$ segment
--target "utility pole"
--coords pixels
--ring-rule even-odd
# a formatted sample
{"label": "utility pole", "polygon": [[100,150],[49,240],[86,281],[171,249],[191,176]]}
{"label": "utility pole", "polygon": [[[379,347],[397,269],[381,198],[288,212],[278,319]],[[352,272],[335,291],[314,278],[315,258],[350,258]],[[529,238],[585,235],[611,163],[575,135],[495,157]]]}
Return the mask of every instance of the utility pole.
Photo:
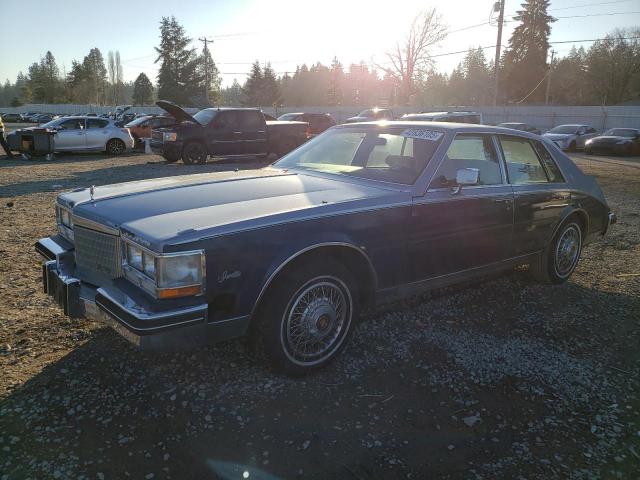
{"label": "utility pole", "polygon": [[204,43],[204,58],[205,66],[204,64],[205,76],[205,98],[208,104],[209,102],[209,85],[210,87],[209,78],[209,69],[208,60],[209,54],[208,43],[213,43],[213,40],[205,37],[197,39]]}
{"label": "utility pole", "polygon": [[507,0],[499,0],[494,6],[494,11],[498,10],[498,2],[499,4],[499,8],[498,29],[496,47],[494,65],[494,98],[493,105],[497,106],[499,83],[499,73],[500,55],[502,36],[502,32],[504,16],[505,2]]}
{"label": "utility pole", "polygon": [[547,81],[545,99],[545,105],[548,105],[550,93],[551,79],[553,67],[553,63],[555,54],[555,52],[552,48],[551,53],[551,59],[548,73],[547,77]]}

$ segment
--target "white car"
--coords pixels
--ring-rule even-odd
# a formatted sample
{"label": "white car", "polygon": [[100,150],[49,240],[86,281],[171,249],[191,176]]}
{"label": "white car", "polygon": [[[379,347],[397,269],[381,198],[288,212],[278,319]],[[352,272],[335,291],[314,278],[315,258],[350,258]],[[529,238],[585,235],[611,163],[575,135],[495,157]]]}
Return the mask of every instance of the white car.
{"label": "white car", "polygon": [[118,126],[114,120],[90,116],[71,116],[57,119],[40,126],[39,128],[48,128],[57,130],[54,139],[56,152],[77,151],[103,151],[112,155],[119,155],[134,147],[134,140],[128,129]]}
{"label": "white car", "polygon": [[557,126],[542,135],[553,142],[562,150],[574,151],[578,149],[584,149],[587,140],[597,136],[597,132],[596,129],[588,125],[572,124]]}

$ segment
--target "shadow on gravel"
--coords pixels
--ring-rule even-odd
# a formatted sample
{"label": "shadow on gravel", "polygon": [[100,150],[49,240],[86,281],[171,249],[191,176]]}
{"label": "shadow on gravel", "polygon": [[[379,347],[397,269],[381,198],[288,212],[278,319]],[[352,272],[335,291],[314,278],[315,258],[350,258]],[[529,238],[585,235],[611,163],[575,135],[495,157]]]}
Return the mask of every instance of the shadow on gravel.
{"label": "shadow on gravel", "polygon": [[[241,170],[262,168],[271,163],[272,159],[258,159],[253,157],[225,159],[216,159],[204,165],[185,165],[181,163],[168,164],[159,160],[158,163],[138,164],[130,164],[119,166],[112,166],[87,171],[75,172],[63,177],[44,180],[36,180],[3,185],[0,191],[0,198],[17,197],[42,192],[47,192],[99,185],[174,176],[204,173],[212,173],[237,169]],[[83,163],[89,161],[98,161],[105,158],[93,158],[85,156],[76,160],[69,159],[65,162]],[[10,163],[23,165],[27,161],[11,161]],[[7,166],[0,162],[6,169]]]}
{"label": "shadow on gravel", "polygon": [[[486,478],[565,478],[581,468],[595,473],[612,464],[611,456],[625,450],[621,399],[636,398],[627,390],[637,368],[637,326],[619,318],[640,312],[640,299],[569,284],[556,287],[536,285],[520,274],[479,282],[465,289],[416,298],[369,313],[355,331],[350,348],[330,367],[306,378],[288,378],[273,374],[250,355],[242,339],[183,353],[153,354],[137,352],[109,328],[95,329],[87,341],[15,390],[0,405],[0,426],[5,463],[0,466],[11,478],[34,477],[104,477],[163,478],[227,478],[222,473],[246,468],[255,479],[259,469],[282,478],[471,478],[476,472]],[[617,469],[640,467],[638,462],[629,461]]]}

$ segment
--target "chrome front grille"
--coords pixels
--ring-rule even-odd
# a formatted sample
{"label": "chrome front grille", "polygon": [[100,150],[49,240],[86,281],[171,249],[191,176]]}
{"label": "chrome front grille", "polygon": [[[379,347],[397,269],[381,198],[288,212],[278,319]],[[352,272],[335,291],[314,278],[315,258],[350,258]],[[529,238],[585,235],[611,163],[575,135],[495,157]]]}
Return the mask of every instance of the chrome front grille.
{"label": "chrome front grille", "polygon": [[99,286],[106,281],[114,279],[122,276],[121,245],[121,241],[119,236],[107,233],[100,232],[75,225],[74,230],[75,256],[76,268],[79,278],[91,284]]}

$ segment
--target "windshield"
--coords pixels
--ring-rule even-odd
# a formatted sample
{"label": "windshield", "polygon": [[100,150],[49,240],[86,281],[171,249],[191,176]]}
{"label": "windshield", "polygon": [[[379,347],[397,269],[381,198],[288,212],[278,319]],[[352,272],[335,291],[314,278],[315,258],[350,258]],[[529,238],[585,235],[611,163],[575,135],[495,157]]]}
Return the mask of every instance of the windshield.
{"label": "windshield", "polygon": [[204,109],[196,113],[193,117],[196,121],[202,125],[206,125],[210,123],[213,118],[218,114],[218,110],[212,109]]}
{"label": "windshield", "polygon": [[602,135],[609,136],[617,136],[630,138],[634,138],[639,132],[639,131],[632,129],[609,129]]}
{"label": "windshield", "polygon": [[127,124],[127,126],[133,127],[138,126],[149,119],[151,117],[144,116],[146,117],[143,117],[137,118]]}
{"label": "windshield", "polygon": [[299,119],[300,115],[295,113],[288,113],[290,114],[285,114],[278,117],[278,120],[285,121],[294,121]]}
{"label": "windshield", "polygon": [[575,134],[580,126],[572,125],[561,125],[563,126],[558,126],[548,131],[547,133],[560,134]]}
{"label": "windshield", "polygon": [[366,117],[364,118],[374,117],[374,111],[370,109],[362,111],[357,115],[360,117]]}
{"label": "windshield", "polygon": [[408,128],[404,127],[374,128],[362,128],[342,128],[327,131],[284,157],[274,164],[280,168],[298,168],[326,173],[359,177],[409,185],[413,184],[429,162],[445,134],[440,131],[419,127]]}

